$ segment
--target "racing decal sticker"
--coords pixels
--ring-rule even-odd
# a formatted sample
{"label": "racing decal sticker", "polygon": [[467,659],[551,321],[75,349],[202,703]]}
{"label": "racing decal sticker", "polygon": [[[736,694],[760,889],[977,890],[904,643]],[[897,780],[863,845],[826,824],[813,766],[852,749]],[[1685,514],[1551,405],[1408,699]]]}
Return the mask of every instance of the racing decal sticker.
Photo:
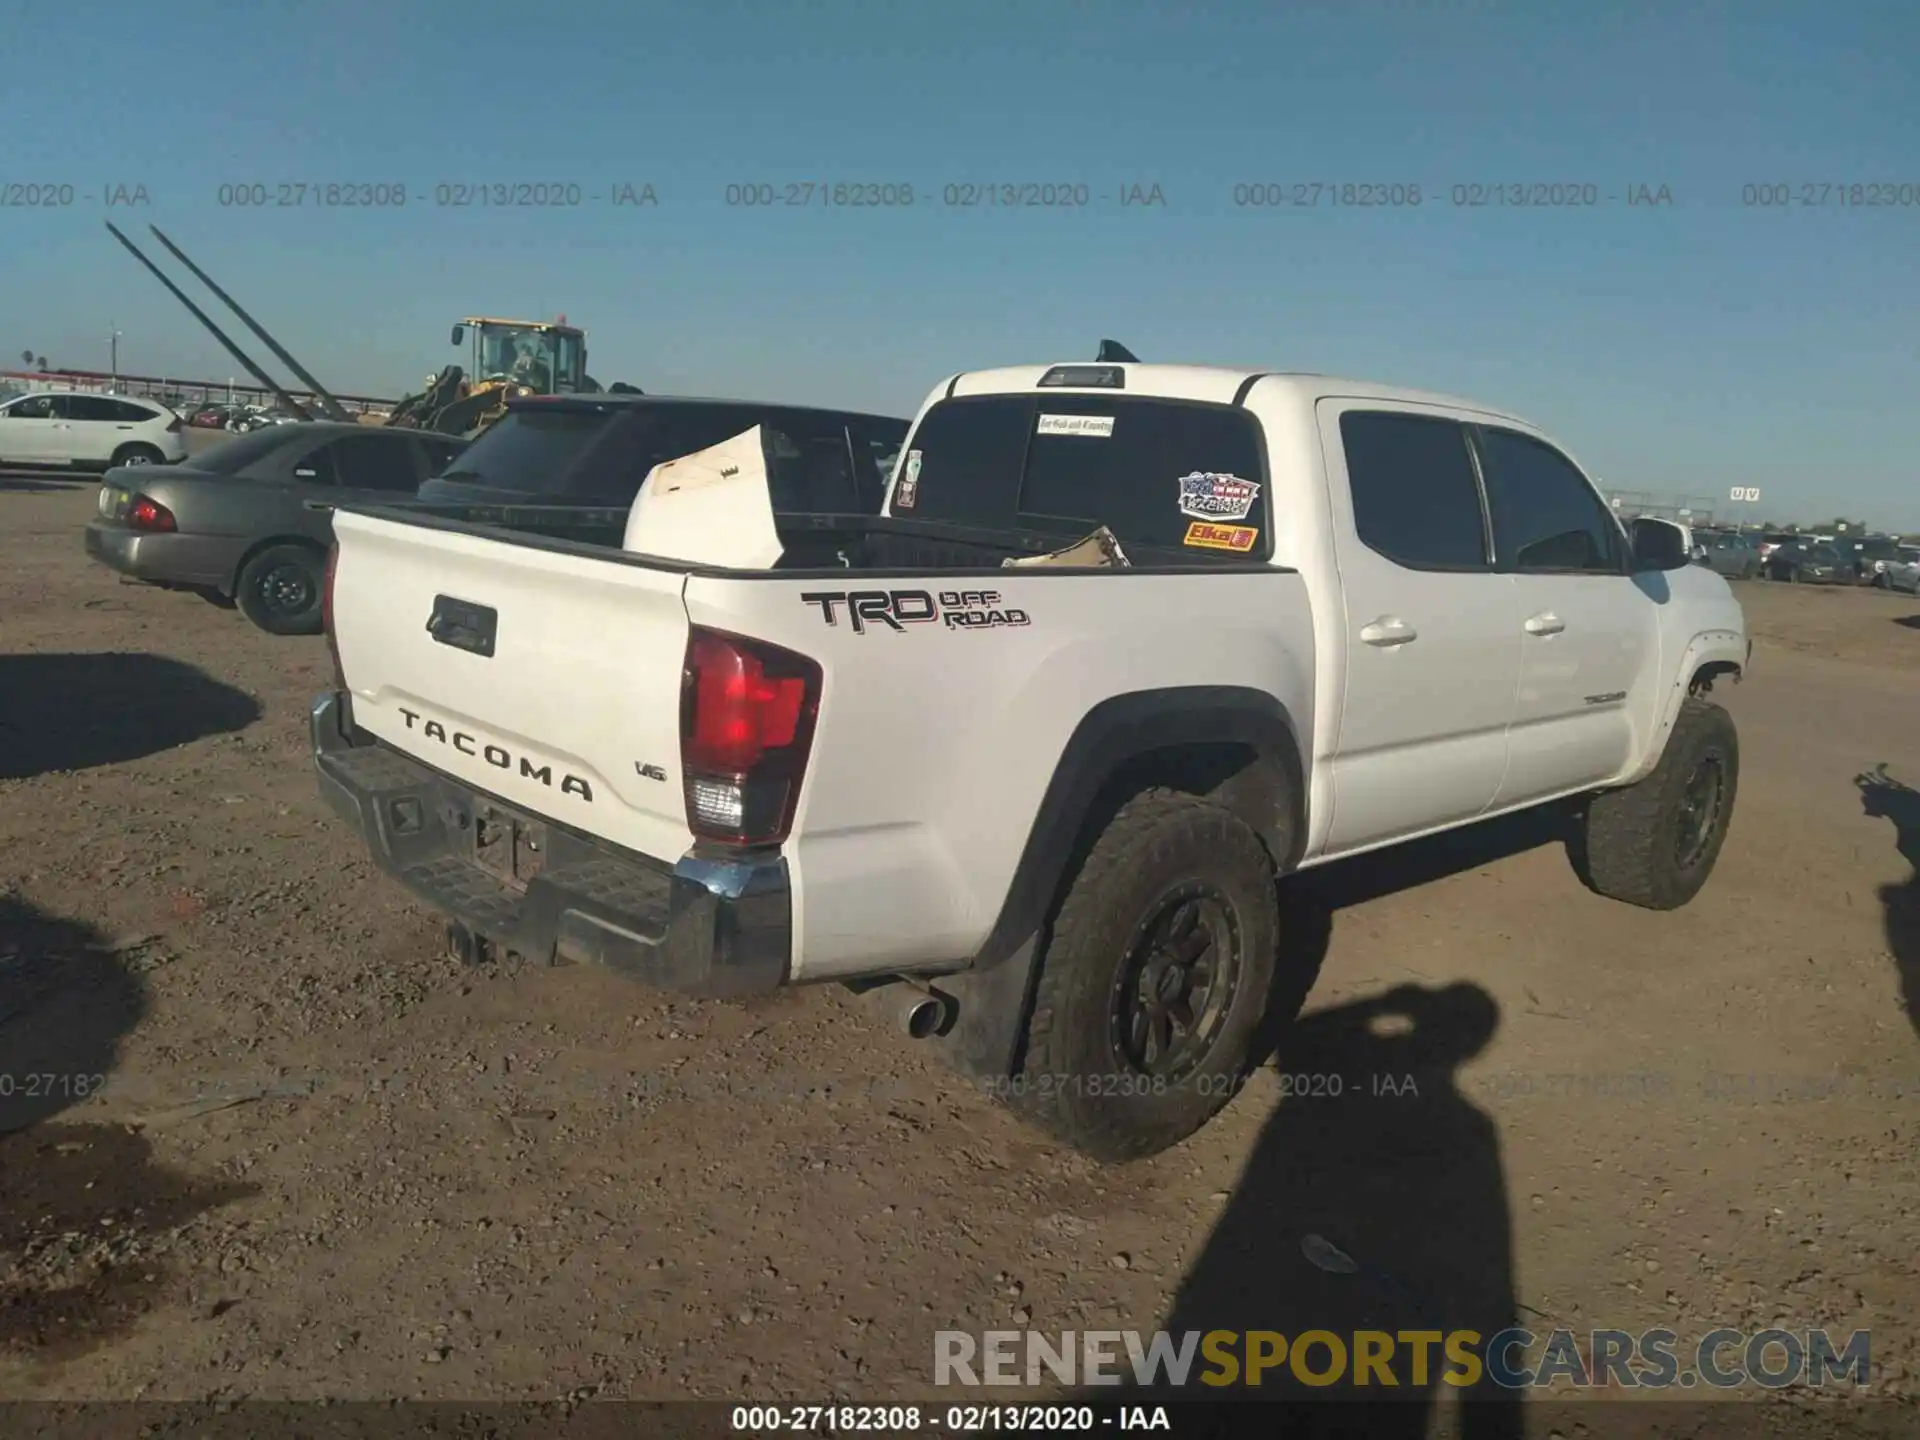
{"label": "racing decal sticker", "polygon": [[893,496],[892,510],[912,510],[917,502],[917,491],[922,465],[922,451],[912,449],[908,453]]}
{"label": "racing decal sticker", "polygon": [[1109,416],[1041,414],[1038,418],[1036,435],[1080,436],[1095,438],[1111,438],[1116,420]]}
{"label": "racing decal sticker", "polygon": [[1184,539],[1184,545],[1242,552],[1250,551],[1256,543],[1259,532],[1255,527],[1222,525],[1196,520],[1189,526]]}
{"label": "racing decal sticker", "polygon": [[1244,519],[1251,512],[1260,488],[1259,484],[1228,473],[1192,472],[1178,479],[1179,512],[1197,519],[1219,521],[1236,521]]}
{"label": "racing decal sticker", "polygon": [[938,622],[944,630],[1023,627],[1032,623],[1026,611],[1005,605],[1000,591],[939,591],[938,596],[923,590],[859,591],[855,592],[807,592],[798,596],[802,603],[818,608],[826,625],[837,628],[844,616],[855,635],[882,628],[901,633],[910,626]]}

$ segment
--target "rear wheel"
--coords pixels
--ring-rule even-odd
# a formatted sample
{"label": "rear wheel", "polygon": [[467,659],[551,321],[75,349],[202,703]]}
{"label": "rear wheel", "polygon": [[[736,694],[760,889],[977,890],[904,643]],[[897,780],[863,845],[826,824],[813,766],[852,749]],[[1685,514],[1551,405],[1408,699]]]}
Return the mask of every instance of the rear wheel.
{"label": "rear wheel", "polygon": [[316,549],[289,544],[271,546],[249,559],[240,570],[234,598],[243,614],[259,628],[275,635],[307,635],[320,633],[324,558]]}
{"label": "rear wheel", "polygon": [[1701,699],[1685,700],[1660,761],[1652,773],[1634,785],[1601,793],[1590,802],[1577,841],[1574,861],[1583,881],[1599,894],[1646,908],[1665,910],[1680,908],[1696,895],[1711,874],[1724,841],[1737,792],[1739,757],[1737,731],[1724,708]]}
{"label": "rear wheel", "polygon": [[136,466],[164,463],[164,455],[155,447],[147,443],[135,442],[121,446],[114,451],[110,462],[113,467]]}
{"label": "rear wheel", "polygon": [[1162,1151],[1195,1132],[1226,1104],[1246,1076],[1273,987],[1279,920],[1273,864],[1256,833],[1231,813],[1189,795],[1157,788],[1137,795],[1120,810],[1088,852],[1055,918],[1043,953],[1022,1071],[1012,1078],[1008,1100],[1018,1112],[1081,1151],[1103,1162],[1136,1159]]}

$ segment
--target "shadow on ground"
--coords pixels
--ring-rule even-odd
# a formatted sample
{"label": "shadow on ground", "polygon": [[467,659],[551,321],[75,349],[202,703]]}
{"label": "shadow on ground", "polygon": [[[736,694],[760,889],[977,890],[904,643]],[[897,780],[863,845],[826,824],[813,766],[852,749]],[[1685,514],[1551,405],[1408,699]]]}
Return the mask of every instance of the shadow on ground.
{"label": "shadow on ground", "polygon": [[97,478],[10,474],[0,473],[0,493],[54,493],[92,487],[100,483]]}
{"label": "shadow on ground", "polygon": [[255,699],[183,662],[151,653],[0,655],[0,780],[77,770],[141,758],[211,735],[238,731],[261,717],[261,707]]}
{"label": "shadow on ground", "polygon": [[1920,614],[1894,618],[1894,624],[1913,629],[1920,630]]}
{"label": "shadow on ground", "polygon": [[252,1187],[204,1184],[154,1163],[147,1140],[123,1124],[75,1123],[54,1118],[98,1094],[117,1065],[121,1041],[146,1012],[145,986],[92,927],[52,916],[14,895],[0,895],[0,1207],[0,1359],[50,1363],[72,1358],[111,1340],[149,1310],[170,1277],[164,1254],[173,1231],[199,1213],[252,1193]]}
{"label": "shadow on ground", "polygon": [[1896,968],[1902,1004],[1916,1035],[1920,1035],[1920,791],[1891,776],[1885,763],[1855,778],[1866,815],[1892,821],[1896,848],[1913,871],[1905,882],[1883,886],[1880,891],[1888,946]]}
{"label": "shadow on ground", "polygon": [[[1161,1325],[1175,1336],[1219,1330],[1285,1335],[1288,1349],[1252,1383],[1245,1340],[1237,1348],[1239,1370],[1225,1386],[1194,1384],[1212,1366],[1199,1354],[1186,1386],[1082,1392],[1087,1398],[1141,1400],[1202,1397],[1279,1402],[1261,1413],[1268,1433],[1425,1437],[1445,1391],[1460,1404],[1452,1432],[1468,1440],[1515,1440],[1525,1432],[1518,1397],[1485,1381],[1463,1388],[1441,1382],[1452,1365],[1438,1342],[1429,1349],[1423,1377],[1401,1332],[1473,1330],[1485,1339],[1517,1322],[1507,1190],[1496,1125],[1462,1091],[1456,1072],[1489,1044],[1501,1021],[1497,1000],[1478,985],[1401,986],[1362,1000],[1298,1015],[1325,958],[1340,910],[1573,837],[1569,813],[1552,808],[1514,815],[1292,877],[1283,886],[1283,954],[1272,1041],[1285,1096],[1266,1122],[1235,1191]],[[1352,1338],[1358,1330],[1390,1335],[1394,1399],[1382,1404],[1379,1372],[1370,1387],[1355,1387]],[[1296,1338],[1316,1330],[1340,1337],[1341,1377],[1332,1385],[1307,1384],[1300,1376],[1326,1376],[1336,1353],[1318,1339],[1297,1353]]]}

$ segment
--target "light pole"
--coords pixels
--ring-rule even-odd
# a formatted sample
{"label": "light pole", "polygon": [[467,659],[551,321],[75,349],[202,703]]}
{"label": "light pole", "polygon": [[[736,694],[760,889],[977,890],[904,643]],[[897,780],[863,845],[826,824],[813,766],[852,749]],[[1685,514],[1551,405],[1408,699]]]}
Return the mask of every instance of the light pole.
{"label": "light pole", "polygon": [[110,391],[118,392],[117,342],[121,334],[110,319]]}

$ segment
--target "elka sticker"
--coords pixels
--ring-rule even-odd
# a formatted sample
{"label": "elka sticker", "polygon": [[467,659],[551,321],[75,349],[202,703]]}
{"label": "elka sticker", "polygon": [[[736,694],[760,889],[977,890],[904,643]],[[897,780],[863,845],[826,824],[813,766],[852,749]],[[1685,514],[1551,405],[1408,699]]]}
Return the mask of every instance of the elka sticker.
{"label": "elka sticker", "polygon": [[1242,520],[1250,514],[1259,491],[1259,484],[1227,473],[1193,472],[1178,479],[1179,510],[1183,515],[1203,520],[1226,521]]}

